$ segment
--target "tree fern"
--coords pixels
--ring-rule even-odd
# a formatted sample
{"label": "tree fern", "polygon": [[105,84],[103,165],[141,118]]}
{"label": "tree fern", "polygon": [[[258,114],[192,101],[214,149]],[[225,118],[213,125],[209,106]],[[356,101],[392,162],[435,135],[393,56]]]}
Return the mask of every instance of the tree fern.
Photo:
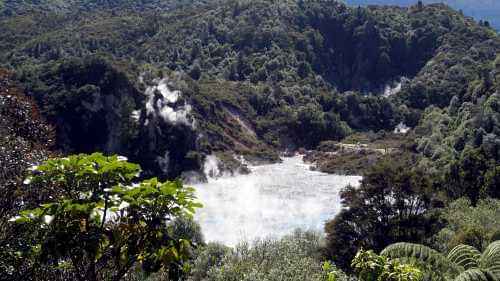
{"label": "tree fern", "polygon": [[450,251],[447,257],[450,261],[460,266],[464,267],[466,269],[479,268],[479,262],[481,254],[475,247],[467,245],[458,245]]}
{"label": "tree fern", "polygon": [[479,264],[480,268],[485,269],[489,271],[496,276],[497,279],[500,280],[500,240],[492,242],[489,246],[488,246],[480,257]]}
{"label": "tree fern", "polygon": [[382,251],[381,255],[391,258],[403,259],[408,258],[413,258],[427,265],[430,265],[430,268],[434,271],[457,273],[461,271],[459,266],[457,266],[449,261],[447,257],[435,250],[423,245],[403,242],[404,243],[396,243],[389,246]]}
{"label": "tree fern", "polygon": [[490,271],[476,268],[472,269],[470,269],[463,272],[457,276],[454,280],[455,281],[498,281],[498,280]]}
{"label": "tree fern", "polygon": [[472,246],[464,245],[459,245],[452,249],[446,256],[424,245],[408,243],[398,243],[390,245],[381,252],[382,256],[398,259],[403,261],[406,260],[415,259],[432,272],[439,272],[446,279],[445,275],[452,276],[454,281],[500,281],[500,241],[495,241],[489,245],[482,254]]}

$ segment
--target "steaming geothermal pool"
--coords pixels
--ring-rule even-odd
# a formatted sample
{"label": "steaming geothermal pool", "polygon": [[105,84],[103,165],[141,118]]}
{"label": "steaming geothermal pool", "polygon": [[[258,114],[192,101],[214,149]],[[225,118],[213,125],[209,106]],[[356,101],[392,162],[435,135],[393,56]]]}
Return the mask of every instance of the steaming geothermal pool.
{"label": "steaming geothermal pool", "polygon": [[252,173],[248,175],[240,175],[233,177],[210,178],[208,183],[196,184],[197,194],[204,207],[197,211],[195,218],[201,225],[206,241],[217,241],[232,246],[242,241],[252,241],[258,238],[271,237],[279,237],[291,233],[297,228],[322,231],[325,221],[332,218],[341,209],[339,191],[348,184],[358,186],[361,176],[351,176],[331,175],[315,171],[310,171],[309,165],[303,163],[301,156],[289,158],[284,158],[282,163],[251,167]]}

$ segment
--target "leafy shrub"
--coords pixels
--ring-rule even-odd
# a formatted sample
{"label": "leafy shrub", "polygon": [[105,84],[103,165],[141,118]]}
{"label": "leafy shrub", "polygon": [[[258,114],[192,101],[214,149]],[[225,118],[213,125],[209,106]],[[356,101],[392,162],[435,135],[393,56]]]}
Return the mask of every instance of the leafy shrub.
{"label": "leafy shrub", "polygon": [[[347,280],[345,276],[340,271],[335,269],[331,264],[322,264],[318,256],[319,250],[322,244],[320,236],[315,233],[298,231],[293,234],[278,240],[272,239],[266,239],[257,241],[252,244],[244,243],[240,244],[233,250],[215,245],[210,246],[206,249],[206,253],[202,252],[199,256],[195,263],[193,280],[305,280],[331,280],[335,274],[338,279],[332,280]],[[207,277],[202,277],[197,273],[205,271],[208,266]],[[197,267],[201,266],[201,270]]]}
{"label": "leafy shrub", "polygon": [[500,200],[489,199],[481,200],[474,207],[469,200],[464,197],[453,202],[446,208],[442,212],[442,217],[447,223],[445,227],[435,236],[435,246],[445,253],[460,244],[465,244],[473,246],[480,250],[484,250],[487,245],[499,238],[494,236],[499,232],[498,222],[500,219]]}
{"label": "leafy shrub", "polygon": [[423,274],[418,267],[408,264],[401,263],[396,259],[390,259],[384,256],[377,255],[372,251],[364,251],[362,250],[357,253],[352,262],[352,266],[360,280],[367,281],[416,281],[423,280]]}
{"label": "leafy shrub", "polygon": [[439,206],[439,197],[433,192],[432,179],[426,172],[418,168],[408,169],[415,160],[410,156],[398,156],[398,164],[393,161],[381,160],[366,173],[359,187],[348,186],[341,191],[342,204],[343,208],[335,218],[327,222],[325,228],[327,235],[327,255],[338,265],[347,270],[354,255],[362,248],[374,249],[378,251],[390,244],[399,241],[423,241],[427,236],[432,235],[438,230],[439,220],[434,208]]}
{"label": "leafy shrub", "polygon": [[36,230],[34,240],[28,241],[23,254],[25,258],[71,271],[78,280],[120,280],[133,266],[140,264],[145,272],[155,272],[162,268],[168,270],[173,279],[179,271],[171,270],[172,264],[182,268],[182,262],[186,257],[191,244],[176,224],[173,225],[173,235],[171,221],[177,217],[192,214],[199,205],[195,200],[192,188],[185,187],[179,182],[160,182],[155,178],[136,183],[140,170],[138,165],[132,164],[117,156],[106,157],[98,153],[90,155],[78,155],[49,160],[33,168],[31,175],[24,181],[33,192],[53,189],[53,196],[38,199],[42,202],[38,207],[24,210],[10,220],[20,224],[32,225]]}
{"label": "leafy shrub", "polygon": [[407,260],[412,260],[420,263],[420,266],[425,269],[424,272],[428,277],[432,276],[432,280],[454,280],[458,281],[467,280],[497,280],[500,276],[500,241],[494,241],[486,247],[482,253],[472,246],[462,244],[454,247],[446,256],[428,247],[419,244],[403,243],[392,244],[382,251],[381,255],[394,259]]}

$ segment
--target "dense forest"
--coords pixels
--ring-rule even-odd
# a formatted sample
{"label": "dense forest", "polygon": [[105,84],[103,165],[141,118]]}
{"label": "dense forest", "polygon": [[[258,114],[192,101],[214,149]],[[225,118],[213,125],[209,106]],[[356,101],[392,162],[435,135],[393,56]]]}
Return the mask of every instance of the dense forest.
{"label": "dense forest", "polygon": [[[0,228],[0,280],[443,280],[500,280],[500,37],[489,21],[477,21],[446,5],[414,1],[405,6],[349,6],[340,1],[262,0],[215,1],[179,0],[54,0],[24,1],[0,0]],[[325,224],[325,235],[301,230],[280,239],[265,239],[231,248],[217,243],[206,243],[192,215],[201,206],[195,197],[195,190],[182,183],[190,179],[207,180],[203,168],[208,155],[219,155],[221,169],[234,173],[245,170],[244,163],[278,163],[280,154],[306,150],[326,158],[349,143],[366,142],[393,146],[394,153],[384,153],[367,162],[370,155],[350,154],[336,162],[355,163],[363,177],[359,187],[346,186],[341,192],[342,210]],[[401,125],[410,129],[405,135],[393,133]]]}
{"label": "dense forest", "polygon": [[[461,10],[465,15],[474,17],[478,21],[487,21],[498,30],[500,27],[500,5],[499,1],[489,0],[423,0],[423,4],[440,3],[444,3],[457,10]],[[346,0],[345,3],[352,5],[386,5],[407,6],[414,5],[416,1],[408,0]]]}

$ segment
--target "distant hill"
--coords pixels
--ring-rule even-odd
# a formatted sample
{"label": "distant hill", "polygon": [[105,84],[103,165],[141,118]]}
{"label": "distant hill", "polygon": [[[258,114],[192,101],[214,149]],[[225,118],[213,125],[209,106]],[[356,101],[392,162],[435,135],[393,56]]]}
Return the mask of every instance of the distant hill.
{"label": "distant hill", "polygon": [[[22,0],[0,0],[0,16],[19,14],[24,14],[40,10],[56,12],[87,11],[96,9],[109,8],[122,10],[128,8],[134,10],[145,10],[152,9],[164,11],[179,7],[199,6],[204,4],[217,2],[219,0],[40,0],[36,1]],[[500,30],[500,0],[423,0],[424,4],[437,3],[444,3],[458,10],[463,10],[465,15],[474,17],[477,21],[482,20],[488,20],[495,29]],[[418,0],[342,0],[352,6],[360,5],[364,6],[369,5],[387,5],[408,6],[416,4]]]}
{"label": "distant hill", "polygon": [[[276,157],[275,151],[298,147],[313,148],[324,140],[340,140],[354,131],[392,131],[401,122],[414,128],[427,107],[447,108],[451,101],[474,102],[484,95],[494,93],[488,86],[494,81],[489,73],[500,49],[499,34],[444,5],[407,8],[383,6],[354,8],[335,1],[214,0],[0,0],[3,7],[0,18],[0,65],[13,71],[26,92],[37,102],[44,117],[56,128],[56,148],[68,153],[100,151],[120,154],[141,165],[148,174],[175,179],[185,171],[199,171],[203,166],[203,155],[225,151],[267,159]],[[379,94],[392,87],[401,89],[397,95],[387,98]],[[171,103],[165,84],[181,94]],[[463,136],[477,136],[472,129]],[[463,149],[462,137],[456,146]],[[494,129],[490,126],[484,130],[488,134]],[[163,88],[161,95],[154,94]]]}
{"label": "distant hill", "polygon": [[[481,20],[485,20],[490,22],[492,26],[498,30],[500,30],[500,0],[423,0],[423,3],[427,4],[432,3],[444,3],[458,10],[462,10],[465,15],[474,17],[477,21]],[[389,5],[408,6],[416,4],[418,0],[346,0],[344,1],[350,5]]]}
{"label": "distant hill", "polygon": [[78,13],[104,9],[121,10],[129,10],[140,11],[153,10],[165,12],[180,7],[195,7],[209,3],[213,3],[218,0],[39,0],[35,1],[27,0],[0,0],[0,17],[5,16],[19,15],[42,11],[47,12],[55,12],[61,14],[74,12]]}

